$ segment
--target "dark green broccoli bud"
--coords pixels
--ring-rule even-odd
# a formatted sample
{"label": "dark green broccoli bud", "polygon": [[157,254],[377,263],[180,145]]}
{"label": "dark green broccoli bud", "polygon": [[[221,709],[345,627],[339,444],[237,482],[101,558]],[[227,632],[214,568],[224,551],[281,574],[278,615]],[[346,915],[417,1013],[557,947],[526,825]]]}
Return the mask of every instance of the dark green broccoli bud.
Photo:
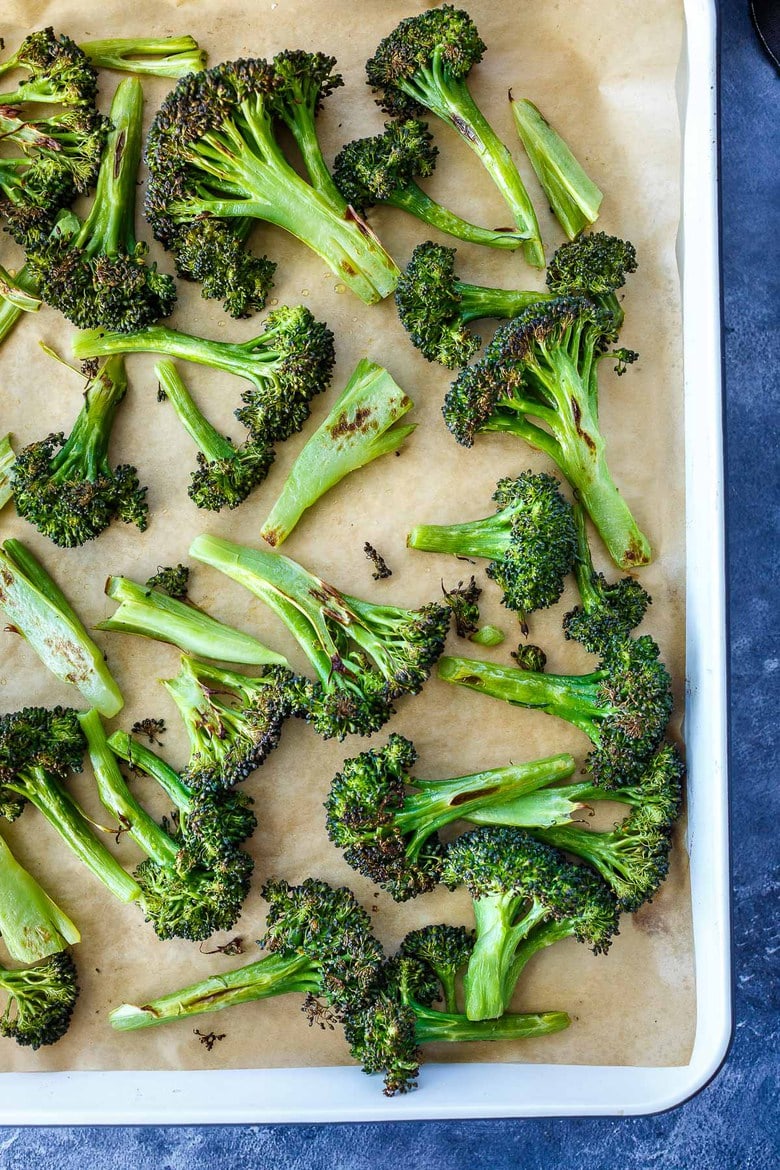
{"label": "dark green broccoli bud", "polygon": [[22,867],[13,855],[4,838],[0,834],[0,929],[5,947],[12,959],[26,963],[33,963],[63,950],[66,946],[80,942],[80,934],[74,923],[54,902],[31,874]]}
{"label": "dark green broccoli bud", "polygon": [[620,640],[641,624],[651,599],[639,582],[629,576],[612,583],[594,569],[587,536],[585,510],[576,504],[574,509],[578,549],[574,570],[582,604],[566,614],[563,620],[565,636],[580,643],[592,653],[599,655],[605,652],[614,638]]}
{"label": "dark green broccoli bud", "polygon": [[501,587],[503,605],[517,612],[524,628],[526,616],[532,612],[555,604],[563,592],[565,577],[572,569],[577,553],[577,536],[571,506],[560,493],[558,480],[546,473],[534,474],[530,470],[516,479],[504,478],[499,481],[493,498],[499,508],[491,517],[455,525],[424,525],[415,527],[406,538],[409,547],[426,551],[490,559],[486,574]]}
{"label": "dark green broccoli bud", "polygon": [[329,413],[301,450],[290,471],[281,492],[261,529],[261,537],[275,548],[288,537],[306,510],[313,506],[323,495],[347,476],[374,460],[399,449],[415,428],[416,424],[398,425],[414,404],[386,369],[366,359],[361,359]]}
{"label": "dark green broccoli bud", "polygon": [[9,539],[3,543],[0,553],[0,608],[15,631],[26,640],[48,669],[60,680],[76,686],[87,701],[95,706],[108,718],[117,714],[124,701],[117,684],[107,667],[104,654],[91,638],[60,588],[40,563],[20,541]]}
{"label": "dark green broccoli bud", "polygon": [[190,35],[156,38],[112,38],[82,42],[79,46],[96,68],[177,79],[190,73],[203,70],[206,66],[206,54]]}
{"label": "dark green broccoli bud", "polygon": [[151,1026],[243,1003],[292,992],[324,1000],[338,1020],[343,1012],[365,1002],[376,981],[384,956],[381,946],[373,936],[371,919],[346,887],[337,889],[320,880],[309,878],[297,887],[282,881],[268,881],[262,892],[269,904],[267,930],[262,944],[270,953],[259,960],[137,1006],[126,1003],[109,1014],[112,1027],[121,1031]]}
{"label": "dark green broccoli bud", "polygon": [[510,93],[510,102],[517,131],[549,204],[553,212],[570,240],[575,239],[583,230],[597,219],[603,193],[587,175],[566,143],[547,121],[533,103],[526,99],[513,100]]}
{"label": "dark green broccoli bud", "polygon": [[429,241],[415,247],[410,262],[399,280],[395,297],[400,319],[412,342],[427,360],[454,369],[465,367],[482,345],[482,339],[467,327],[471,321],[488,318],[512,318],[534,304],[552,299],[552,294],[491,288],[465,283],[457,278],[454,268],[456,250]]}
{"label": "dark green broccoli bud", "polygon": [[459,637],[468,638],[478,630],[480,618],[478,600],[482,593],[482,589],[477,585],[475,577],[472,575],[468,584],[464,586],[463,580],[459,582],[457,587],[451,590],[446,590],[442,582],[442,592],[446,603],[451,609],[455,625],[456,632]]}
{"label": "dark green broccoli bud", "polygon": [[8,996],[0,1021],[0,1035],[15,1039],[17,1044],[35,1049],[54,1043],[67,1033],[79,993],[76,965],[71,955],[63,951],[50,956],[35,966],[17,970],[0,967],[0,987]]}
{"label": "dark green broccoli bud", "polygon": [[368,83],[382,94],[377,103],[393,117],[412,117],[428,110],[457,132],[465,143],[475,152],[510,208],[519,232],[525,237],[523,249],[526,260],[536,267],[544,267],[545,260],[536,215],[521,178],[507,148],[499,139],[477,105],[468,87],[467,77],[472,67],[480,61],[486,47],[468,13],[445,4],[404,19],[380,43],[376,52],[366,65]]}
{"label": "dark green broccoli bud", "polygon": [[389,567],[385,559],[372,544],[366,541],[363,547],[364,554],[374,564],[374,570],[372,576],[374,580],[383,580],[392,576],[392,571]]}
{"label": "dark green broccoli bud", "polygon": [[[240,239],[246,220],[260,220],[283,228],[312,249],[344,284],[370,305],[388,295],[395,287],[399,271],[370,228],[338,193],[322,158],[314,127],[314,116],[321,100],[341,81],[332,71],[332,59],[316,53],[291,52],[280,54],[274,65],[260,59],[242,59],[183,77],[157,113],[149,133],[146,156],[150,174],[145,210],[156,239],[176,255],[179,250],[179,235],[205,219],[236,221]],[[311,183],[301,178],[285,157],[275,134],[279,119],[290,127],[313,174]]]}
{"label": "dark green broccoli bud", "polygon": [[443,880],[451,889],[465,884],[474,902],[476,938],[464,979],[467,1018],[477,1020],[500,1017],[508,1006],[523,968],[535,952],[563,938],[574,937],[588,945],[596,954],[605,953],[618,929],[618,905],[608,885],[590,870],[567,861],[562,853],[515,827],[490,827],[470,831],[449,844],[443,867]]}
{"label": "dark green broccoli bud", "polygon": [[672,711],[671,681],[668,672],[659,657],[659,647],[649,635],[634,639],[627,636],[620,641],[615,639],[596,670],[588,674],[571,676],[546,674],[462,658],[448,657],[441,659],[437,674],[445,680],[504,700],[516,706],[542,710],[567,721],[585,733],[594,745],[586,761],[600,785],[609,786],[638,779],[663,737]]}
{"label": "dark green broccoli bud", "polygon": [[527,643],[521,643],[516,651],[512,651],[510,655],[515,661],[520,670],[543,673],[547,662],[547,655],[539,646]]}
{"label": "dark green broccoli bud", "polygon": [[317,683],[295,701],[299,709],[305,700],[307,718],[322,736],[343,738],[348,733],[369,734],[381,728],[393,712],[393,701],[404,695],[420,692],[443,648],[450,620],[448,607],[434,603],[410,610],[394,606],[373,604],[345,594],[287,557],[238,545],[204,534],[192,543],[190,554],[226,574],[250,590],[280,617],[303,648],[315,671]]}
{"label": "dark green broccoli bud", "polygon": [[197,468],[191,475],[188,495],[199,508],[215,511],[225,508],[234,509],[244,501],[254,488],[265,480],[274,458],[273,447],[250,441],[236,447],[230,439],[220,435],[197,407],[173,362],[165,360],[155,365],[155,373],[167,399],[172,404],[180,422],[198,447]]}
{"label": "dark green broccoli bud", "polygon": [[269,294],[273,286],[276,263],[265,257],[254,256],[246,249],[245,242],[254,222],[246,217],[230,222],[207,218],[183,225],[178,233],[174,256],[177,272],[183,278],[200,284],[203,298],[221,300],[225,311],[238,320],[264,308]]}
{"label": "dark green broccoli bud", "polygon": [[112,127],[101,163],[93,206],[83,224],[67,213],[49,236],[27,241],[27,262],[44,300],[60,310],[70,321],[82,328],[105,328],[129,333],[170,314],[177,296],[173,280],[145,261],[147,247],[134,238],[135,197],[142,138],[143,92],[139,81],[126,78],[116,90],[110,112]]}
{"label": "dark green broccoli bud", "polygon": [[[344,850],[345,859],[356,870],[390,893],[396,901],[403,901],[434,888],[440,879],[443,850],[437,831],[459,819],[479,823],[505,823],[503,808],[539,787],[571,775],[576,765],[572,757],[565,754],[541,760],[444,780],[423,780],[409,774],[417,756],[412,742],[394,733],[383,749],[373,749],[346,761],[334,779],[325,805],[327,812],[326,828],[332,843]],[[511,823],[517,823],[513,812]]]}
{"label": "dark green broccoli bud", "polygon": [[434,228],[461,240],[491,247],[514,250],[522,246],[525,237],[510,228],[488,229],[468,222],[434,200],[418,186],[416,179],[429,177],[434,171],[438,151],[425,123],[413,118],[385,123],[384,133],[350,142],[337,156],[334,165],[334,178],[343,197],[363,214],[378,203],[403,209]]}
{"label": "dark green broccoli bud", "polygon": [[284,657],[265,646],[252,636],[219,621],[197,607],[123,577],[109,577],[105,589],[107,595],[121,604],[112,617],[98,624],[99,629],[129,633],[168,642],[187,652],[206,658],[246,665],[289,665]]}
{"label": "dark green broccoli bud", "polygon": [[257,442],[268,444],[285,439],[300,430],[309,415],[311,398],[328,387],[335,359],[333,335],[326,325],[317,321],[305,307],[279,307],[269,314],[261,335],[242,343],[212,341],[178,332],[161,325],[151,326],[132,334],[111,333],[95,330],[83,332],[73,340],[73,353],[77,358],[84,358],[133,352],[151,352],[227,371],[252,383],[253,388],[241,396],[245,406],[235,413]]}
{"label": "dark green broccoli bud", "polygon": [[176,566],[158,566],[158,570],[145,582],[148,588],[156,589],[165,594],[177,600],[183,600],[187,596],[190,568],[179,562]]}
{"label": "dark green broccoli bud", "polygon": [[108,450],[116,414],[128,386],[122,357],[111,357],[106,360],[96,377],[88,382],[82,407],[67,441],[63,434],[52,435],[21,450],[12,472],[12,486],[17,512],[60,547],[73,547],[99,536],[114,519],[134,524],[143,532],[147,525],[146,488],[140,488],[135,467],[127,465],[110,468]]}
{"label": "dark green broccoli bud", "polygon": [[605,443],[598,420],[598,365],[617,336],[613,312],[585,297],[565,297],[532,307],[498,329],[480,362],[462,371],[445,398],[443,413],[448,428],[462,445],[471,446],[478,432],[511,432],[552,458],[578,495],[617,566],[626,569],[649,563],[652,550],[613,480],[606,460]]}
{"label": "dark green broccoli bud", "polygon": [[219,789],[228,788],[245,779],[262,764],[269,753],[279,742],[283,721],[292,712],[286,689],[292,673],[282,667],[269,666],[260,676],[251,677],[203,663],[183,655],[179,675],[163,683],[179,709],[190,740],[191,754],[184,776],[186,783],[195,788]]}

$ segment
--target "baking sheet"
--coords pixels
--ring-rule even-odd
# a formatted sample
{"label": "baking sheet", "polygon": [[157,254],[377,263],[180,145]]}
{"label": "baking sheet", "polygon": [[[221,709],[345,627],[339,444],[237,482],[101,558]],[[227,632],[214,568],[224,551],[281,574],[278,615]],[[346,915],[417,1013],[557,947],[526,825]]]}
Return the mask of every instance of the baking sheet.
{"label": "baking sheet", "polygon": [[[534,99],[570,141],[606,195],[598,226],[635,240],[641,268],[627,289],[624,340],[643,355],[624,380],[603,374],[601,412],[613,473],[654,545],[657,559],[641,576],[654,598],[648,622],[676,679],[678,728],[684,671],[684,514],[679,287],[674,251],[679,205],[679,129],[674,87],[682,24],[680,4],[625,4],[610,13],[597,3],[524,5],[521,29],[515,7],[478,2],[468,5],[490,50],[472,76],[474,93],[515,153],[538,207],[544,202],[514,137],[506,90]],[[484,436],[470,452],[457,447],[440,422],[440,404],[451,375],[423,361],[404,336],[391,302],[367,309],[309,254],[271,229],[258,229],[254,245],[280,261],[274,297],[280,304],[304,302],[336,331],[338,363],[331,391],[316,403],[311,427],[316,427],[361,355],[383,363],[415,401],[417,430],[398,459],[386,458],[352,477],[307,515],[282,550],[357,595],[415,605],[431,598],[473,567],[404,549],[404,535],[415,522],[446,522],[488,512],[490,492],[498,476],[547,467],[542,458],[509,438]],[[84,939],[77,952],[83,992],[69,1037],[34,1055],[6,1043],[0,1052],[2,1069],[238,1068],[349,1063],[339,1034],[309,1029],[292,998],[249,1006],[168,1028],[117,1036],[106,1027],[106,1011],[125,998],[137,1001],[233,965],[237,959],[204,955],[190,942],[159,943],[135,907],[121,907],[60,849],[52,833],[30,813],[7,830],[10,844],[79,923]],[[669,880],[651,905],[627,919],[607,958],[596,958],[572,941],[537,958],[526,973],[514,1007],[529,1010],[564,1008],[575,1018],[570,1030],[534,1043],[429,1047],[428,1060],[521,1060],[585,1064],[682,1065],[694,1040],[695,998],[686,858],[678,843]],[[111,572],[143,580],[160,564],[184,560],[190,539],[204,529],[252,544],[306,433],[281,447],[269,481],[236,513],[213,518],[197,511],[184,492],[193,450],[167,407],[156,404],[152,356],[128,358],[131,389],[116,432],[117,460],[133,460],[148,484],[152,521],[145,535],[117,525],[88,547],[60,552],[6,511],[2,531],[25,540],[52,569],[89,625],[114,611],[101,586]],[[362,62],[397,20],[422,6],[368,3],[359,28],[353,28],[354,7],[292,0],[253,6],[222,4],[218,28],[206,4],[143,3],[128,18],[118,3],[103,4],[86,22],[77,4],[11,4],[3,34],[11,46],[29,29],[52,23],[76,38],[191,31],[216,60],[298,46],[336,54],[347,84],[328,101],[321,120],[323,146],[330,159],[345,140],[380,129],[383,118],[363,81]],[[439,891],[400,908],[350,871],[324,836],[322,802],[340,761],[370,745],[362,739],[327,745],[297,723],[287,728],[281,747],[248,783],[262,821],[252,844],[258,878],[237,929],[250,947],[263,928],[259,885],[272,873],[297,882],[309,873],[350,885],[375,914],[377,932],[391,948],[408,929],[428,921],[469,921],[468,898]],[[579,733],[540,714],[519,711],[433,680],[372,743],[395,729],[415,739],[419,775],[444,776],[567,749],[582,759],[587,747]],[[78,408],[82,382],[36,349],[39,337],[67,355],[71,328],[47,310],[21,323],[0,354],[0,430],[11,429],[20,446],[50,429],[68,429]],[[154,680],[177,672],[177,652],[124,635],[98,635],[128,701],[117,727],[153,713],[167,718],[166,756],[182,765],[187,751],[174,706]],[[471,153],[435,127],[441,158],[430,191],[476,222],[505,223],[507,212]],[[251,630],[304,666],[296,646],[265,608],[215,572],[195,566],[192,597],[220,617]],[[54,681],[24,644],[7,633],[0,644],[0,703],[5,710],[35,701],[74,703],[79,696]],[[459,245],[459,272],[464,279],[526,288],[541,283],[519,256]],[[260,318],[235,323],[183,284],[173,325],[226,340],[253,336]],[[208,416],[229,433],[239,434],[232,414],[244,385],[229,376],[181,367]],[[533,618],[532,637],[548,649],[550,670],[587,669],[588,657],[560,637],[558,622],[573,598],[568,593],[557,609]],[[400,263],[429,231],[401,213],[379,210],[371,220]],[[483,616],[508,632],[505,646],[474,654],[505,661],[519,631],[514,617],[501,608],[481,565],[473,568],[485,591]],[[376,584],[361,549],[367,539],[383,551],[395,574]],[[550,215],[540,217],[549,252],[562,240]],[[104,820],[84,775],[73,790]],[[226,1034],[209,1053],[192,1027]],[[167,86],[145,81],[150,116]],[[128,866],[137,856],[125,840],[117,852]],[[115,76],[103,74],[102,94],[108,103]],[[448,652],[472,652],[453,636]],[[12,249],[4,241],[2,263],[13,266]]]}

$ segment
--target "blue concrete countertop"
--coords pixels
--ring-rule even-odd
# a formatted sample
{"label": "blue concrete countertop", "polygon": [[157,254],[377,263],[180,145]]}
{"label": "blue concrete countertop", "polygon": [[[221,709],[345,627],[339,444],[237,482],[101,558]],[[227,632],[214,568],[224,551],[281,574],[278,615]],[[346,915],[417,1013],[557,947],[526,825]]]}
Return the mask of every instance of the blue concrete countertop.
{"label": "blue concrete countertop", "polygon": [[779,885],[776,866],[778,721],[780,668],[775,602],[778,574],[777,514],[780,497],[777,468],[780,368],[780,291],[778,122],[780,87],[776,70],[762,54],[748,16],[748,0],[722,0],[721,105],[725,377],[728,503],[728,575],[730,592],[733,882],[736,1028],[732,1048],[719,1074],[696,1098],[667,1114],[651,1118],[384,1124],[380,1125],[209,1127],[108,1129],[0,1128],[0,1170],[71,1170],[110,1166],[115,1170],[189,1170],[194,1167],[271,1170],[382,1170],[407,1165],[415,1170],[486,1170],[584,1167],[588,1170],[693,1170],[774,1170],[780,1163],[780,1124],[777,1107],[777,954],[770,918]]}

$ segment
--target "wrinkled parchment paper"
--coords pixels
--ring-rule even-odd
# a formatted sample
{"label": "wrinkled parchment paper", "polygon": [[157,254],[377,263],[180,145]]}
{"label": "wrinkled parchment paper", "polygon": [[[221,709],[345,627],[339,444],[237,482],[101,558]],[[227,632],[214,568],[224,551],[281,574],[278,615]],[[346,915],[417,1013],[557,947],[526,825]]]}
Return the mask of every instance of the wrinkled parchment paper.
{"label": "wrinkled parchment paper", "polygon": [[[642,359],[621,381],[603,369],[601,411],[613,473],[655,548],[656,560],[641,576],[654,599],[646,626],[657,638],[674,676],[679,730],[684,672],[684,587],[682,401],[679,291],[674,249],[679,207],[679,127],[674,85],[683,24],[680,0],[633,0],[606,6],[599,0],[470,0],[469,7],[490,50],[472,75],[474,94],[512,149],[538,209],[545,202],[515,136],[506,91],[533,99],[567,138],[605,195],[599,227],[634,240],[641,267],[626,289],[624,343],[641,351]],[[280,261],[272,303],[306,303],[336,333],[338,362],[331,390],[315,403],[310,429],[281,446],[268,482],[236,514],[200,514],[185,494],[195,452],[169,406],[157,404],[152,355],[128,358],[130,389],[115,432],[114,461],[135,463],[148,486],[151,522],[146,534],[119,524],[83,549],[59,551],[6,508],[1,533],[24,539],[54,574],[89,626],[114,612],[101,590],[109,573],[145,580],[160,565],[185,560],[190,539],[203,530],[252,544],[300,447],[363,355],[385,365],[414,401],[417,430],[398,457],[386,457],[348,479],[305,516],[282,550],[357,596],[412,605],[426,602],[473,571],[484,588],[482,616],[507,632],[504,646],[483,651],[452,636],[447,652],[506,661],[521,632],[480,565],[405,550],[405,534],[416,522],[449,522],[488,514],[495,480],[530,468],[549,469],[543,457],[507,436],[484,437],[468,452],[448,436],[439,413],[450,374],[423,361],[402,332],[391,300],[368,310],[309,252],[275,230],[257,228],[253,244]],[[251,848],[257,863],[254,887],[238,927],[247,947],[243,959],[208,953],[216,943],[158,942],[136,906],[122,907],[75,861],[32,809],[4,831],[13,848],[79,925],[84,939],[76,951],[83,991],[69,1036],[53,1047],[31,1054],[9,1041],[0,1044],[2,1069],[189,1069],[338,1064],[350,1061],[340,1034],[308,1027],[294,996],[123,1036],[108,1028],[107,1011],[124,1000],[138,1002],[253,958],[264,917],[259,888],[270,874],[298,881],[310,874],[354,887],[389,949],[411,928],[435,921],[470,922],[468,897],[436,891],[400,908],[351,871],[325,837],[322,803],[340,762],[370,745],[359,739],[327,744],[298,722],[286,728],[281,746],[247,784],[261,821]],[[669,1065],[686,1063],[695,1030],[692,944],[686,859],[679,834],[670,877],[652,904],[627,918],[608,956],[596,958],[572,940],[536,957],[522,978],[515,1009],[566,1009],[574,1019],[568,1031],[530,1043],[430,1047],[427,1059]],[[9,0],[0,31],[10,48],[28,31],[50,23],[76,38],[193,33],[208,50],[211,62],[299,47],[335,54],[347,84],[330,98],[321,117],[321,136],[328,159],[349,139],[381,129],[383,118],[364,81],[363,62],[397,20],[425,6],[412,2],[282,0],[203,2],[138,0],[134,3]],[[419,751],[418,775],[441,778],[567,750],[584,759],[586,738],[562,722],[432,680],[419,697],[401,703],[390,729],[412,737]],[[80,404],[83,381],[40,351],[39,338],[68,358],[72,329],[56,312],[45,310],[22,320],[0,353],[0,434],[10,429],[18,446],[71,424]],[[177,651],[124,634],[97,634],[128,702],[114,725],[126,728],[142,716],[163,716],[169,726],[164,753],[179,767],[187,760],[186,743],[176,709],[156,679],[177,673]],[[489,226],[508,223],[507,211],[475,158],[445,127],[433,127],[442,156],[429,190],[461,213]],[[298,647],[276,619],[241,588],[205,566],[193,566],[191,596],[215,615],[252,632],[304,667]],[[80,703],[79,694],[54,680],[21,639],[7,632],[0,635],[0,708],[35,703]],[[518,254],[462,245],[457,252],[461,278],[510,287],[542,286]],[[262,318],[235,322],[182,283],[174,326],[229,341],[252,337]],[[245,385],[230,375],[181,366],[199,403],[218,426],[238,439],[241,429],[231,415]],[[591,659],[560,635],[560,619],[573,602],[571,590],[555,610],[533,616],[531,637],[548,651],[550,671],[587,670]],[[401,212],[378,210],[370,218],[400,263],[431,231]],[[362,550],[367,539],[385,555],[394,576],[376,584]],[[73,783],[74,792],[100,824],[106,821],[87,772]],[[105,837],[127,868],[138,860],[133,842]],[[563,239],[551,215],[540,216],[548,255]],[[146,80],[147,120],[167,90],[166,82]],[[105,72],[100,89],[106,107],[119,77]],[[209,1052],[192,1031],[225,1033]],[[0,260],[11,268],[19,259],[3,235]]]}

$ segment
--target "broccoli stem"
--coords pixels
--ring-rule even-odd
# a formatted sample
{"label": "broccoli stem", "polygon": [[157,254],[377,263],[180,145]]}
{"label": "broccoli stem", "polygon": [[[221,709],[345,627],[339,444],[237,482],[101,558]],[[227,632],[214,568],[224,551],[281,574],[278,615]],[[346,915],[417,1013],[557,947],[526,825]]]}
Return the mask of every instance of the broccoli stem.
{"label": "broccoli stem", "polygon": [[406,186],[395,191],[382,199],[383,203],[406,211],[436,229],[455,238],[479,245],[508,250],[516,250],[524,244],[526,238],[510,229],[488,229],[474,224],[464,219],[431,198],[414,181],[410,181]]}
{"label": "broccoli stem", "polygon": [[17,277],[12,277],[1,264],[0,266],[0,299],[9,303],[19,309],[26,312],[35,312],[39,310],[41,303],[40,299],[29,286],[33,283],[23,278],[21,282]]}
{"label": "broccoli stem", "polygon": [[[624,858],[624,852],[633,853],[637,847],[630,837],[616,835],[611,832],[595,831],[583,826],[562,824],[533,830],[533,835],[546,843],[578,856],[592,865],[614,889],[615,874],[629,883],[635,882],[636,866],[630,857]],[[613,793],[613,798],[619,799],[618,793]]]}
{"label": "broccoli stem", "polygon": [[467,80],[450,77],[442,64],[442,50],[437,48],[430,66],[419,68],[413,79],[398,80],[397,85],[415,100],[432,111],[455,130],[474,152],[490,175],[512,212],[517,227],[526,238],[523,244],[524,255],[529,264],[540,269],[546,265],[538,222],[534,209],[510,152],[497,136],[477,105],[468,87]]}
{"label": "broccoli stem", "polygon": [[78,714],[78,719],[87,741],[88,752],[97,784],[98,794],[102,804],[118,821],[149,858],[163,866],[173,866],[179,853],[178,846],[140,805],[130,791],[118,766],[116,758],[109,747],[99,712],[93,709]]}
{"label": "broccoli stem", "polygon": [[11,442],[10,433],[0,439],[0,510],[12,499],[11,471],[16,458]]}
{"label": "broccoli stem", "polygon": [[464,977],[465,1006],[467,1019],[476,1021],[497,1018],[503,1015],[511,999],[517,981],[514,971],[514,961],[519,944],[548,911],[537,903],[516,923],[515,917],[524,904],[524,898],[508,894],[487,896],[475,899],[473,904],[476,928],[475,944]]}
{"label": "broccoli stem", "polygon": [[62,950],[68,945],[80,942],[80,934],[76,926],[54,902],[33,877],[16,860],[4,839],[0,835],[0,931],[6,948],[14,960],[26,963],[34,963]]}
{"label": "broccoli stem", "polygon": [[407,547],[423,551],[497,560],[504,555],[511,543],[512,529],[511,521],[502,511],[483,519],[450,525],[418,525],[407,536]]}
{"label": "broccoli stem", "polygon": [[[293,104],[283,103],[275,111],[289,129],[299,149],[312,184],[334,207],[339,208],[344,204],[343,198],[334,181],[323,156],[316,128],[316,110],[305,94],[301,93],[299,101]],[[356,222],[364,225],[366,221],[356,217]]]}
{"label": "broccoli stem", "polygon": [[113,128],[109,135],[99,170],[94,199],[90,211],[74,241],[75,246],[83,249],[88,256],[115,255],[122,252],[132,255],[136,247],[134,227],[136,187],[142,147],[143,92],[140,82],[129,77],[121,82],[114,95],[111,106],[111,120]]}
{"label": "broccoli stem", "polygon": [[453,1042],[525,1039],[548,1035],[567,1028],[571,1021],[567,1013],[553,1011],[541,1013],[507,1013],[496,1019],[469,1020],[464,1014],[437,1011],[415,1003],[413,1007],[415,1014],[415,1038],[419,1044],[434,1042]]}
{"label": "broccoli stem", "polygon": [[164,360],[155,365],[155,372],[161,387],[174,409],[180,421],[198,448],[209,462],[228,459],[235,457],[235,448],[229,439],[221,435],[205,417],[195,404],[185,384],[172,361]]}
{"label": "broccoli stem", "polygon": [[32,555],[20,542],[10,539],[3,543],[0,553],[0,606],[10,623],[26,640],[56,677],[77,687],[85,698],[107,718],[115,716],[124,705],[122,695],[106,664],[104,655],[88,635],[80,620],[56,584]]}
{"label": "broccoli stem", "polygon": [[[11,332],[24,311],[17,303],[10,299],[0,290],[0,346]],[[25,264],[13,277],[13,281],[16,286],[29,296],[37,300],[38,287]],[[2,178],[0,174],[0,188],[2,185]]]}
{"label": "broccoli stem", "polygon": [[508,319],[517,315],[530,305],[543,301],[553,299],[552,294],[542,292],[499,289],[468,284],[455,280],[454,291],[459,296],[458,315],[465,322],[489,318]]}
{"label": "broccoli stem", "polygon": [[153,1000],[148,1001],[142,1006],[124,1004],[110,1012],[109,1019],[113,1028],[122,1031],[163,1024],[175,1020],[224,1009],[234,1005],[291,993],[318,994],[321,981],[317,965],[306,955],[270,954],[255,962],[231,971],[224,972]]}
{"label": "broccoli stem", "polygon": [[126,732],[116,731],[108,739],[108,744],[113,753],[132,767],[138,767],[146,774],[152,776],[172,802],[177,810],[186,814],[192,811],[193,804],[191,791],[172,767],[159,756],[145,745],[134,739]]}
{"label": "broccoli stem", "polygon": [[106,584],[106,595],[121,604],[113,616],[97,625],[97,629],[129,633],[168,642],[189,653],[216,660],[249,665],[277,664],[283,666],[289,665],[283,656],[269,649],[251,636],[221,622],[193,606],[155,590],[140,585],[124,577],[110,577]]}
{"label": "broccoli stem", "polygon": [[171,78],[179,78],[191,72],[201,71],[205,67],[206,55],[191,35],[157,38],[112,38],[82,42],[79,46],[96,68]]}
{"label": "broccoli stem", "polygon": [[97,375],[89,382],[84,398],[84,404],[65,443],[51,460],[51,479],[55,482],[65,482],[74,475],[83,476],[93,483],[101,474],[111,475],[108,463],[108,449],[117,410],[126,393],[127,382],[122,355],[109,357],[103,364]]}

